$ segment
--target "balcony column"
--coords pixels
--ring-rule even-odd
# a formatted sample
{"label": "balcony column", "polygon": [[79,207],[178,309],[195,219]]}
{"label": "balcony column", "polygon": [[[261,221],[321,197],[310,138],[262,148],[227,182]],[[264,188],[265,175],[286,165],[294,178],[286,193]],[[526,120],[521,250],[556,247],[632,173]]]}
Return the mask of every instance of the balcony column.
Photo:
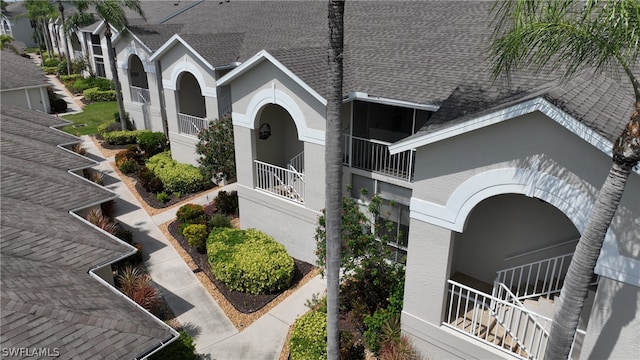
{"label": "balcony column", "polygon": [[453,238],[451,230],[440,227],[412,218],[410,222],[410,227],[406,271],[405,290],[403,312],[437,327],[442,322],[447,294],[447,281],[450,276],[453,248]]}

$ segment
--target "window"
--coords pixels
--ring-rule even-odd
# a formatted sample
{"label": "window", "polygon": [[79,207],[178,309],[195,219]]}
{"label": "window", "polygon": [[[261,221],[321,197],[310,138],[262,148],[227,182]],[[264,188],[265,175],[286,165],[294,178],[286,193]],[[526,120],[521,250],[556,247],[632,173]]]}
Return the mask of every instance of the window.
{"label": "window", "polygon": [[102,55],[102,51],[100,39],[99,35],[91,35],[91,41],[93,53],[95,55]]}
{"label": "window", "polygon": [[94,57],[95,64],[96,70],[96,76],[99,77],[105,78],[106,76],[105,67],[104,62],[102,57]]}
{"label": "window", "polygon": [[399,263],[406,264],[406,260],[409,231],[409,206],[397,203],[394,201],[384,200],[381,206],[380,213],[375,222],[380,225],[380,234],[388,236],[388,245],[391,251],[391,260]]}
{"label": "window", "polygon": [[[352,174],[352,183],[351,196],[365,203],[372,194],[377,194],[383,201],[376,223],[380,225],[380,234],[388,236],[392,260],[399,263],[405,264],[407,252],[409,232],[409,204],[412,192],[411,189],[405,188],[392,184],[358,175]],[[362,196],[361,191],[364,189],[367,195]],[[361,207],[363,211],[367,209]]]}
{"label": "window", "polygon": [[413,134],[425,124],[432,113],[424,110],[360,101],[354,101],[353,106],[353,136],[368,139],[374,139],[389,142],[394,142]]}

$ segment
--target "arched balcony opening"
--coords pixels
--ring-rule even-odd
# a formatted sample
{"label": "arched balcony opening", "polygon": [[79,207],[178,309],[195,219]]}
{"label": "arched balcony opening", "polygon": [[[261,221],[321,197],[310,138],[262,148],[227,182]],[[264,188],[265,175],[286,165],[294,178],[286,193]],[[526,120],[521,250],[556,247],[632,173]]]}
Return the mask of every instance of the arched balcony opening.
{"label": "arched balcony opening", "polygon": [[[448,282],[448,295],[446,300],[443,325],[476,338],[491,346],[511,353],[520,358],[543,358],[557,299],[559,295],[580,234],[573,222],[560,210],[547,202],[520,194],[502,194],[485,199],[475,206],[468,217],[463,233],[454,233],[454,247],[451,263],[451,278]],[[573,351],[577,352],[584,336],[591,305],[587,305],[579,329]],[[594,277],[594,286],[598,283]]]}
{"label": "arched balcony opening", "polygon": [[180,133],[192,136],[196,136],[200,130],[207,127],[209,122],[206,117],[206,111],[205,98],[202,94],[200,85],[194,75],[188,72],[184,72],[178,77],[177,96],[177,108],[178,128]]}
{"label": "arched balcony opening", "polygon": [[141,60],[137,55],[131,55],[129,59],[128,76],[129,76],[131,100],[138,103],[150,103],[150,96],[147,75]]}
{"label": "arched balcony opening", "polygon": [[256,188],[299,203],[304,203],[304,143],[298,139],[298,130],[293,119],[286,109],[278,105],[268,104],[259,113],[254,132],[256,141],[255,180]]}

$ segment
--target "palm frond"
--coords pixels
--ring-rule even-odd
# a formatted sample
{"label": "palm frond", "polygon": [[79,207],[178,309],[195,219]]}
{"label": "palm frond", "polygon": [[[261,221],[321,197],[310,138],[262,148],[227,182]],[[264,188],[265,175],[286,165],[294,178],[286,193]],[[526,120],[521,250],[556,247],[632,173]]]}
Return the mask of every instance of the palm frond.
{"label": "palm frond", "polygon": [[636,94],[640,94],[637,80],[638,76],[632,72],[637,64],[640,46],[640,3],[636,0],[590,0],[586,1],[562,0],[513,0],[497,2],[492,9],[493,18],[491,23],[494,28],[489,54],[494,78],[523,69],[530,69],[537,73],[557,70],[562,67],[566,79],[585,69],[597,71],[623,71],[637,88]]}

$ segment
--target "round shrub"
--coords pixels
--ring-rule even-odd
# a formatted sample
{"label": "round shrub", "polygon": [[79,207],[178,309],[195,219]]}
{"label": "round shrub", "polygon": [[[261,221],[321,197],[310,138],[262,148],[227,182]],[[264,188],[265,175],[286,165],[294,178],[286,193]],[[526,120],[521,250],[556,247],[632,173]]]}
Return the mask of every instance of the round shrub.
{"label": "round shrub", "polygon": [[159,202],[164,203],[170,200],[170,196],[165,192],[163,191],[156,193],[156,198]]}
{"label": "round shrub", "polygon": [[292,360],[327,359],[326,349],[327,347],[326,338],[327,334],[326,329],[326,314],[319,311],[311,311],[299,318],[294,325],[289,342],[290,358]]}
{"label": "round shrub", "polygon": [[232,290],[257,294],[276,292],[285,289],[289,286],[294,273],[294,261],[288,254],[284,246],[263,232],[253,229],[243,230],[224,228],[217,228],[212,231],[207,241],[207,252],[212,272],[216,278],[224,283]]}
{"label": "round shrub", "polygon": [[136,174],[140,183],[148,192],[156,193],[163,192],[164,187],[160,179],[153,174],[153,172],[149,170],[146,166],[142,166]]}
{"label": "round shrub", "polygon": [[185,204],[179,208],[176,214],[177,220],[182,224],[195,224],[193,223],[203,224],[202,220],[206,220],[206,215],[203,206],[198,204]]}
{"label": "round shrub", "polygon": [[122,173],[127,174],[133,173],[137,171],[139,166],[136,160],[135,159],[127,158],[126,160],[122,161],[118,167],[119,169]]}
{"label": "round shrub", "polygon": [[228,215],[218,213],[214,215],[209,223],[212,228],[232,228],[231,219]]}
{"label": "round shrub", "polygon": [[200,252],[204,252],[207,238],[208,235],[206,225],[200,224],[192,224],[183,229],[183,235],[188,241],[189,245],[195,248]]}

